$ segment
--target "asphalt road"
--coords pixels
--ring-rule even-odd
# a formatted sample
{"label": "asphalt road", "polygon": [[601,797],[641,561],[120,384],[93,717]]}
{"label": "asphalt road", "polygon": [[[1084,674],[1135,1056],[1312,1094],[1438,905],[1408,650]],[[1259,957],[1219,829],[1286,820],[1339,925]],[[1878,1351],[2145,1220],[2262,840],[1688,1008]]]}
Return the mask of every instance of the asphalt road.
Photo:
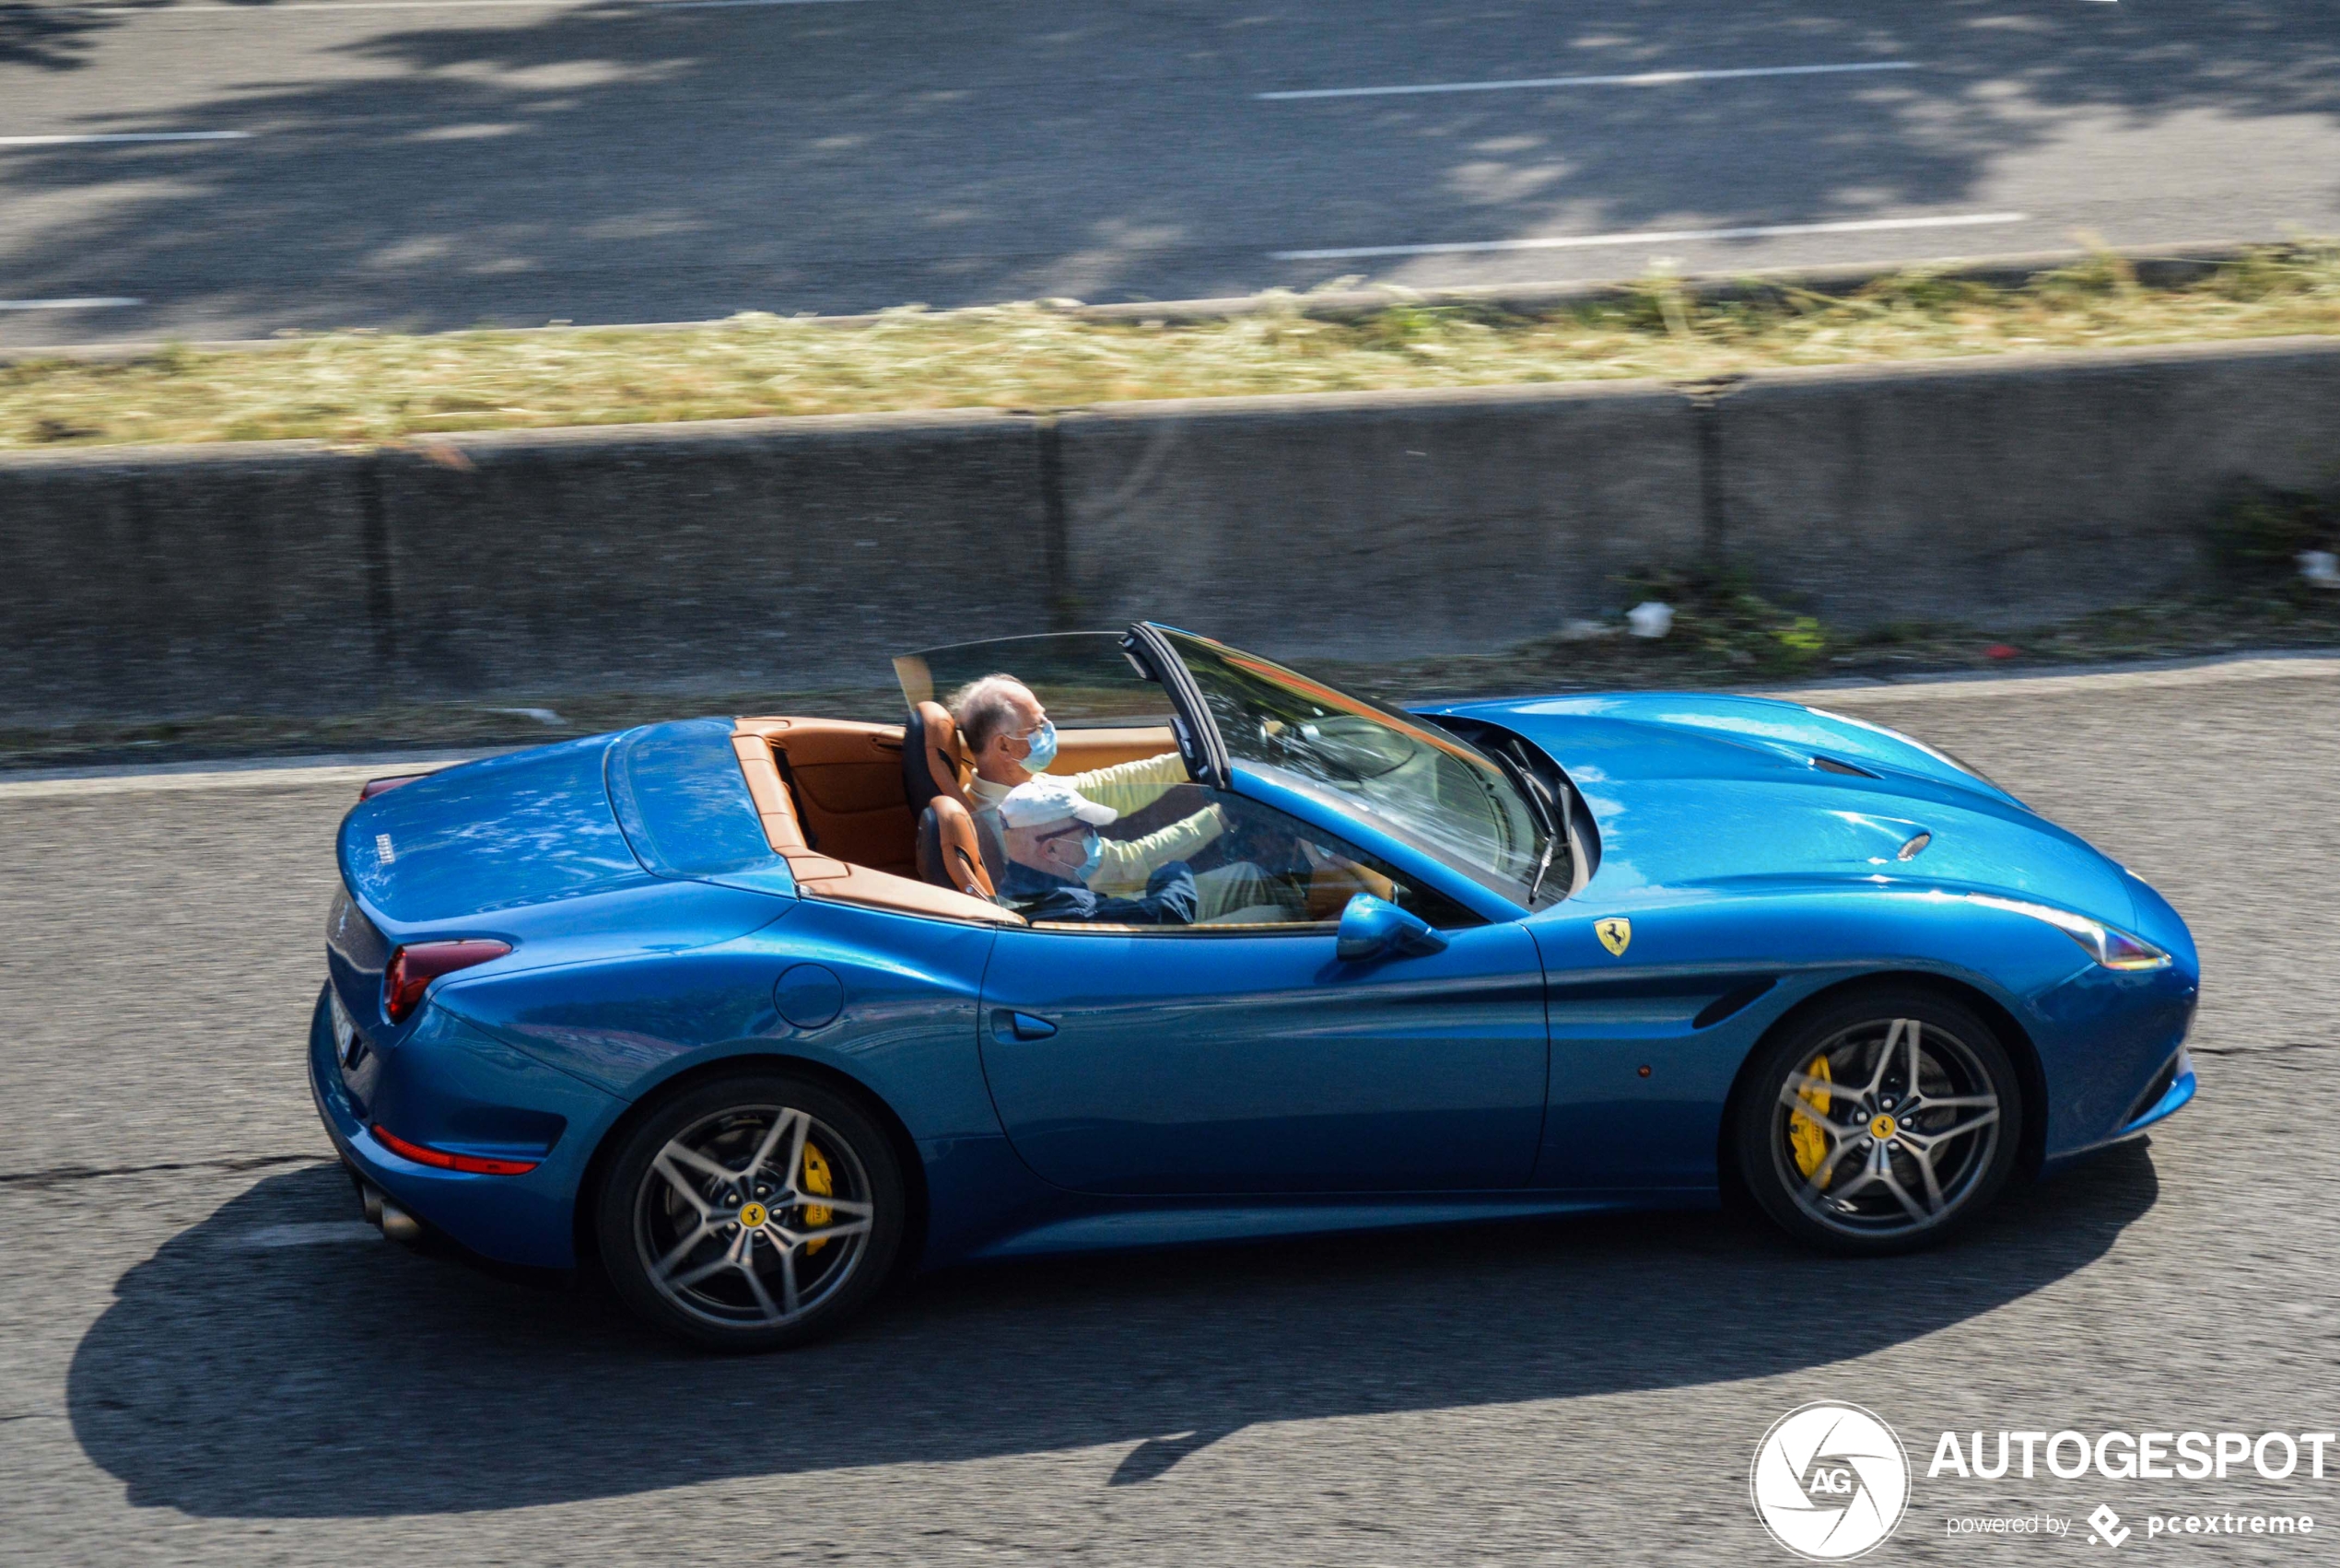
{"label": "asphalt road", "polygon": [[[668,1348],[597,1303],[404,1252],[357,1226],[300,1081],[300,1036],[317,981],[331,829],[351,793],[348,778],[279,773],[0,787],[0,1557],[21,1564],[1111,1562],[1115,1563],[1783,1562],[1747,1504],[1747,1466],[1769,1423],[1810,1398],[1854,1398],[1895,1424],[1920,1467],[1909,1517],[1878,1562],[2027,1561],[2081,1542],[1948,1540],[1950,1515],[2253,1508],[2340,1517],[2340,1464],[2321,1482],[1962,1481],[1922,1473],[1942,1429],[2330,1431],[2335,1424],[2340,1150],[2340,975],[2329,958],[2340,802],[2340,660],[2135,675],[1831,692],[1827,703],[1945,743],[2146,874],[2172,896],[2201,939],[2207,981],[2195,1039],[2204,1098],[2150,1141],[2009,1199],[1964,1243],[1892,1263],[1823,1262],[1718,1215],[1535,1224],[955,1271],[923,1281],[850,1338],[787,1357],[718,1361]],[[2328,1560],[2332,1535],[2132,1542],[2129,1556],[2228,1562]]]}
{"label": "asphalt road", "polygon": [[[744,310],[833,312],[1056,296],[1098,300],[1192,298],[1356,275],[1421,285],[1637,275],[1660,257],[1689,272],[2063,248],[2083,230],[2124,245],[2340,232],[2340,6],[2328,0],[1165,0],[966,6],[962,0],[146,0],[89,5],[0,0],[0,345],[309,329],[708,319]],[[1299,99],[1260,94],[1651,75],[1715,73],[1678,79]],[[1531,248],[1386,253],[1391,247],[1520,245]],[[40,141],[162,135],[230,140]]]}

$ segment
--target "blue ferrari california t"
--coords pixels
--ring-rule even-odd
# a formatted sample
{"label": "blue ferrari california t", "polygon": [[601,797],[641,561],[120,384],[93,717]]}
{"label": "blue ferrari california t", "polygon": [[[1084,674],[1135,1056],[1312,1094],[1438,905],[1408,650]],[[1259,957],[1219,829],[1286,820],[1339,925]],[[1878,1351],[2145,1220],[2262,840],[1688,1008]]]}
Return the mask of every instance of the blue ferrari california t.
{"label": "blue ferrari california t", "polygon": [[1008,638],[897,659],[907,710],[897,724],[782,717],[662,723],[374,783],[345,819],[309,1061],[322,1118],[378,1223],[516,1265],[598,1269],[644,1318],[719,1348],[776,1348],[839,1327],[902,1269],[1063,1251],[1712,1203],[1733,1188],[1794,1236],[1838,1252],[1883,1253],[1938,1240],[1978,1214],[2010,1181],[2135,1135],[2187,1102],[2198,961],[2186,927],[2153,888],[1953,759],[1896,732],[1784,701],[1674,693],[1479,701],[1398,712],[1201,637],[1147,623],[1123,632]]}

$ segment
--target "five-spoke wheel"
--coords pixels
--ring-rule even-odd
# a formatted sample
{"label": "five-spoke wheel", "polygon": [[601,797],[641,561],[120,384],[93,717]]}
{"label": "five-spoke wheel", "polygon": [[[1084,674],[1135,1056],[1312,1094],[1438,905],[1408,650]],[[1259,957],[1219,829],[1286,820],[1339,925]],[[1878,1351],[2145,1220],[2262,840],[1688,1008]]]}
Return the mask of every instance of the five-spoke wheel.
{"label": "five-spoke wheel", "polygon": [[641,1315],[720,1348],[760,1351],[797,1342],[839,1325],[882,1284],[900,1246],[904,1206],[901,1173],[889,1145],[855,1104],[814,1083],[785,1075],[722,1079],[677,1096],[633,1129],[603,1180],[596,1216],[603,1261],[617,1292]]}
{"label": "five-spoke wheel", "polygon": [[1762,1210],[1791,1233],[1839,1251],[1888,1252],[1933,1242],[1981,1211],[2003,1186],[2017,1161],[2023,1111],[2020,1083],[1994,1031],[1970,1010],[1924,990],[1856,992],[1800,1020],[1762,1052],[1734,1108],[1733,1128],[1739,1177]]}

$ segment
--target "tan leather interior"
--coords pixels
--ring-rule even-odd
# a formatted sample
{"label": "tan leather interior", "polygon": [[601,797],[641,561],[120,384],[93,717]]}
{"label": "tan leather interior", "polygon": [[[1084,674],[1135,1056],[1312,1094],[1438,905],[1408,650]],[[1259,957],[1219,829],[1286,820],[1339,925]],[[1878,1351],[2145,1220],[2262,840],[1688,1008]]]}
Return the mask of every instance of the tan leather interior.
{"label": "tan leather interior", "polygon": [[1168,726],[1059,729],[1059,761],[1049,769],[1053,775],[1067,776],[1138,759],[1155,756],[1176,750],[1176,737]]}
{"label": "tan leather interior", "polygon": [[917,704],[925,746],[927,770],[936,790],[963,807],[969,805],[965,787],[966,772],[954,722],[947,709],[935,702],[927,701]]}
{"label": "tan leather interior", "polygon": [[1351,898],[1363,892],[1386,900],[1394,899],[1396,889],[1391,879],[1368,867],[1344,860],[1339,863],[1320,862],[1312,868],[1305,907],[1310,919],[1317,921],[1337,921]]}
{"label": "tan leather interior", "polygon": [[1338,921],[1223,922],[1190,925],[1143,925],[1098,922],[1044,921],[1031,923],[1034,930],[1089,933],[1156,936],[1174,938],[1204,938],[1212,936],[1309,935],[1320,936],[1337,929]]}
{"label": "tan leather interior", "polygon": [[[744,718],[735,720],[733,744],[771,848],[788,860],[802,894],[921,915],[1021,925],[1023,918],[988,900],[993,887],[966,804],[955,727],[939,704],[921,708],[935,783],[951,785],[937,800],[940,861],[948,877],[928,878],[919,863],[919,831],[909,812],[902,777],[905,727],[817,718]],[[1069,775],[1175,750],[1175,737],[1166,726],[1060,731],[1057,774]],[[959,890],[971,881],[983,892],[974,897]]]}
{"label": "tan leather interior", "polygon": [[767,719],[738,721],[734,731],[758,733],[769,744],[784,783],[789,786],[809,847],[835,859],[905,876],[915,875],[914,823],[904,796],[901,775],[902,727],[824,719]]}
{"label": "tan leather interior", "polygon": [[916,879],[915,833],[901,782],[902,728],[821,719],[765,719],[735,720],[733,745],[771,848],[787,860],[802,895],[921,915],[1012,924],[1023,924],[1022,917],[988,901]]}
{"label": "tan leather interior", "polygon": [[964,803],[946,795],[937,795],[920,822],[918,844],[918,871],[922,880],[937,885],[946,885],[973,896],[990,898],[996,891],[981,851],[974,817]]}

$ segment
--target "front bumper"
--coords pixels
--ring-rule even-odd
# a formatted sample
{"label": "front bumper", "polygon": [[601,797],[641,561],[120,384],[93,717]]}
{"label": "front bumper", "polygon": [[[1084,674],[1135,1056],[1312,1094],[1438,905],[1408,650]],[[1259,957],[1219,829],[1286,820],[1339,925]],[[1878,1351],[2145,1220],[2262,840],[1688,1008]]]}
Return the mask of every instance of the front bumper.
{"label": "front bumper", "polygon": [[2196,1093],[2197,1079],[2190,1053],[2182,1048],[2171,1065],[2170,1085],[2116,1134],[2116,1141],[2135,1136],[2189,1104]]}
{"label": "front bumper", "polygon": [[2182,1047],[2167,1068],[2168,1085],[2144,1104],[2110,1136],[2094,1142],[2053,1155],[2044,1163],[2043,1171],[2051,1173],[2083,1159],[2137,1138],[2192,1102],[2197,1093],[2198,1082],[2190,1053]]}
{"label": "front bumper", "polygon": [[[555,1269],[574,1268],[577,1199],[593,1150],[625,1106],[619,1099],[450,1021],[428,1021],[394,1047],[375,1071],[371,1106],[356,1103],[336,1057],[327,994],[322,991],[311,1019],[309,1045],[310,1082],[322,1122],[345,1161],[404,1209],[483,1258],[519,1265]],[[447,1131],[516,1122],[548,1131],[536,1168],[521,1176],[482,1176],[419,1164],[390,1151],[370,1130],[375,1116],[405,1139],[437,1147],[457,1142]]]}

